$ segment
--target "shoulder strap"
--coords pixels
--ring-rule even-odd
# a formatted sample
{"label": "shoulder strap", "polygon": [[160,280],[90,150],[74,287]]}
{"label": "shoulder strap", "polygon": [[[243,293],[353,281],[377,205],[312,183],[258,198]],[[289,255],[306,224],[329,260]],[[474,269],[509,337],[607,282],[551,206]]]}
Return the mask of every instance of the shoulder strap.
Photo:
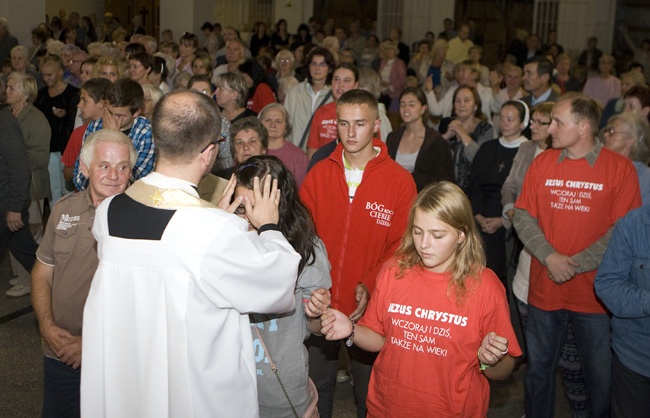
{"label": "shoulder strap", "polygon": [[296,410],[290,399],[287,391],[283,383],[280,378],[277,368],[272,360],[269,352],[264,342],[257,326],[253,325],[261,344],[264,351],[269,361],[270,366],[272,371],[275,375],[293,412],[295,418],[299,418]]}
{"label": "shoulder strap", "polygon": [[316,110],[325,104],[329,99],[332,95],[332,93],[331,88],[314,111],[311,115],[311,116],[307,125],[304,132],[303,133],[299,146],[300,149],[303,149],[304,145],[309,133],[311,124],[313,120]]}

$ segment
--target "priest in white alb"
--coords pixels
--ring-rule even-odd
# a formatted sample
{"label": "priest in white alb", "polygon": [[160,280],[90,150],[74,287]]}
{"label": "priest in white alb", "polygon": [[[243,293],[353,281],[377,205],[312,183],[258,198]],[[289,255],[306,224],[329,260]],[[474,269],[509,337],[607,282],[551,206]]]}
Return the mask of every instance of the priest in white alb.
{"label": "priest in white alb", "polygon": [[[133,184],[125,193],[105,200],[97,209],[93,232],[97,240],[99,261],[84,311],[81,392],[81,412],[83,417],[148,418],[173,417],[258,417],[258,407],[254,355],[248,313],[280,313],[292,310],[299,257],[277,228],[279,192],[269,178],[257,181],[253,199],[236,196],[230,204],[234,186],[232,180],[218,208],[198,198],[196,186],[212,166],[217,153],[216,137],[220,131],[221,117],[215,103],[205,95],[183,90],[163,97],[154,110],[152,123],[158,163],[154,172]],[[247,232],[247,222],[231,213],[240,205],[245,206],[248,219],[259,232]]]}

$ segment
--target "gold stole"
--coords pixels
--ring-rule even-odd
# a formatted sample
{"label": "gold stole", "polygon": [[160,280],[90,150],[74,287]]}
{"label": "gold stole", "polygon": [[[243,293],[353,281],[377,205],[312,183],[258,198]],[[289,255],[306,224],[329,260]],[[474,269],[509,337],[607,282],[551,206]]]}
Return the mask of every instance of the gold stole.
{"label": "gold stole", "polygon": [[142,180],[138,180],[131,186],[125,192],[128,196],[140,203],[150,207],[173,210],[184,208],[216,208],[216,206],[191,194],[179,189],[166,188],[162,188],[144,183]]}

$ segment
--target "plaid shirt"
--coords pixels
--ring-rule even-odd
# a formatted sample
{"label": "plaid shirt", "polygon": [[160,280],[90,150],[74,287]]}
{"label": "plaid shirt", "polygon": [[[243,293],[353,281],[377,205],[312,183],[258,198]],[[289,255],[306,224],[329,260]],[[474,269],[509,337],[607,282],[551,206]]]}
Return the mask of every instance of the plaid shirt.
{"label": "plaid shirt", "polygon": [[[155,163],[154,143],[152,133],[150,121],[146,118],[139,116],[135,118],[128,137],[131,139],[136,151],[137,157],[136,163],[132,170],[131,183],[135,182],[136,180],[145,176],[154,169]],[[73,180],[77,190],[83,190],[87,188],[88,184],[88,179],[81,173],[79,165],[79,158],[76,159]],[[85,143],[86,138],[94,132],[103,129],[103,119],[98,119],[89,124],[84,135],[82,143]]]}

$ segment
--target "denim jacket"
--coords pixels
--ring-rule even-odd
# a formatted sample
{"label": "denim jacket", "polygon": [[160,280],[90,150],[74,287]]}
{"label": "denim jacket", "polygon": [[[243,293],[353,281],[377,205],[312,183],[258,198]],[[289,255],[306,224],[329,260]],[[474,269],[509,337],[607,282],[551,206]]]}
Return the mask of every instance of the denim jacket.
{"label": "denim jacket", "polygon": [[622,363],[628,368],[646,377],[650,377],[650,315],[650,206],[644,206],[629,213],[617,223],[606,252],[598,270],[595,280],[595,289],[597,294],[612,313],[612,348]]}

